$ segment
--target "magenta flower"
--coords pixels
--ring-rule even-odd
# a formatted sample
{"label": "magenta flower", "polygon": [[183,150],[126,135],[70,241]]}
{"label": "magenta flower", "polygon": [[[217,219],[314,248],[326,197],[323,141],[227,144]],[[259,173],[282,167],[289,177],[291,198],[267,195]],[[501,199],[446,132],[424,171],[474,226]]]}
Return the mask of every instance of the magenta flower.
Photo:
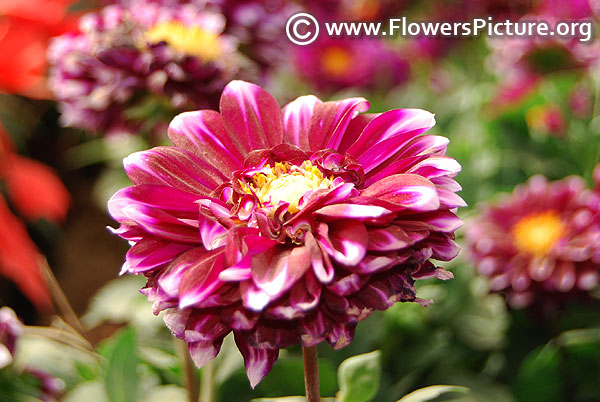
{"label": "magenta flower", "polygon": [[62,112],[61,121],[63,125],[104,133],[141,131],[141,119],[150,131],[183,110],[212,107],[218,105],[218,97],[227,82],[239,74],[249,74],[238,53],[235,39],[222,33],[226,21],[221,14],[210,12],[193,4],[164,3],[138,0],[123,5],[115,4],[104,7],[99,12],[86,14],[79,21],[80,33],[64,35],[53,39],[48,51],[48,58],[51,65],[49,84]]}
{"label": "magenta flower", "polygon": [[571,177],[564,180],[550,183],[543,177],[537,175],[523,185],[517,187],[514,192],[495,205],[485,207],[480,215],[466,233],[469,248],[480,273],[490,277],[491,290],[505,293],[509,305],[518,308],[534,304],[554,305],[557,301],[584,294],[596,288],[600,280],[600,198],[585,188],[585,184],[580,177]]}
{"label": "magenta flower", "polygon": [[449,140],[443,137],[422,134],[435,124],[434,115],[423,110],[401,109],[379,114],[362,114],[370,105],[361,97],[326,103],[313,96],[302,96],[281,109],[271,95],[256,85],[235,80],[226,86],[220,101],[220,113],[204,110],[180,114],[170,123],[169,136],[174,145],[135,153],[124,159],[125,169],[135,185],[118,191],[108,203],[110,214],[122,225],[113,232],[132,242],[122,272],[143,274],[149,279],[143,291],[154,303],[155,313],[165,309],[164,321],[176,336],[185,340],[198,367],[215,357],[225,336],[232,331],[244,359],[251,386],[255,386],[272,367],[281,348],[296,344],[312,346],[326,340],[337,349],[351,342],[356,324],[376,309],[382,310],[399,301],[417,301],[413,280],[426,277],[450,278],[452,274],[433,265],[429,259],[448,261],[458,254],[453,232],[462,224],[453,211],[465,203],[455,192],[461,188],[453,178],[461,168],[455,160],[444,155]]}
{"label": "magenta flower", "polygon": [[[585,37],[583,35],[566,38],[534,36],[530,37],[496,38],[489,39],[489,43],[492,50],[490,57],[490,65],[493,65],[500,82],[499,93],[495,102],[501,105],[516,103],[521,100],[535,89],[540,81],[549,74],[559,72],[576,71],[585,72],[597,66],[600,47],[595,41],[581,42]],[[560,20],[548,14],[541,15],[526,15],[520,21],[543,21],[554,27]]]}
{"label": "magenta flower", "polygon": [[388,47],[385,42],[377,39],[336,38],[338,39],[325,38],[307,46],[294,46],[294,62],[298,74],[319,89],[336,90],[347,88],[389,88],[404,82],[408,79],[410,71],[408,62],[402,57],[398,51]]}

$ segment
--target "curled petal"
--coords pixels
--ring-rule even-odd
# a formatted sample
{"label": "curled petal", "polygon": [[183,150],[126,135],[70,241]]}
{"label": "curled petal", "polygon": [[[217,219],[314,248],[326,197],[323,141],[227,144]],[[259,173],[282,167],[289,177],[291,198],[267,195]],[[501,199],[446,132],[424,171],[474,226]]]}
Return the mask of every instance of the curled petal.
{"label": "curled petal", "polygon": [[389,227],[377,229],[372,229],[368,231],[369,238],[367,246],[367,250],[380,251],[384,251],[399,250],[407,247],[413,243],[411,237],[399,226],[394,225]]}
{"label": "curled petal", "polygon": [[118,213],[115,217],[125,223],[136,224],[148,233],[167,240],[179,241],[185,243],[196,244],[201,242],[197,226],[198,223],[191,220],[187,220],[179,219],[167,213],[155,208],[146,205],[138,204],[130,204],[124,207],[119,207]]}
{"label": "curled petal", "polygon": [[181,281],[179,291],[180,295],[179,300],[179,308],[185,308],[201,302],[224,283],[218,279],[220,272],[224,269],[223,264],[224,257],[222,250],[216,250],[207,253],[187,267]]}
{"label": "curled petal", "polygon": [[[127,266],[127,271],[133,273],[141,273],[168,263],[172,261],[178,256],[191,248],[189,245],[167,242],[150,238],[139,241],[129,249],[126,256]],[[125,273],[122,270],[121,274]]]}
{"label": "curled petal", "polygon": [[275,99],[267,92],[258,86],[250,83],[235,80],[229,83],[223,91],[220,103],[220,109],[226,129],[231,139],[239,141],[245,153],[258,149],[266,149],[281,143],[283,138],[283,131],[281,111]]}
{"label": "curled petal", "polygon": [[124,188],[115,193],[108,202],[108,208],[109,212],[114,219],[120,222],[127,220],[127,216],[123,213],[123,209],[133,204],[137,204],[163,211],[180,219],[196,219],[198,208],[196,204],[198,197],[197,195],[168,186],[163,185],[145,184]]}
{"label": "curled petal", "polygon": [[278,357],[279,353],[279,349],[258,349],[251,346],[247,343],[244,336],[240,332],[234,331],[235,341],[244,359],[244,362],[247,374],[251,387],[254,388],[264,377],[271,369]]}
{"label": "curled petal", "polygon": [[138,185],[145,184],[155,184],[168,186],[199,195],[206,194],[216,189],[218,185],[227,179],[219,170],[204,161],[189,151],[173,147],[156,147],[150,150],[137,152],[126,157],[123,161],[127,174],[134,184]]}
{"label": "curled petal", "polygon": [[252,260],[252,277],[255,285],[269,295],[269,299],[275,299],[292,287],[305,273],[310,266],[310,253],[306,247],[297,247],[282,250],[280,247],[274,247],[263,253],[256,255]]}
{"label": "curled petal", "polygon": [[284,141],[293,144],[304,149],[309,149],[309,143],[308,132],[315,105],[322,103],[318,98],[312,95],[302,96],[291,102],[282,109],[283,115]]}
{"label": "curled petal", "polygon": [[352,266],[357,264],[365,257],[368,240],[368,234],[366,228],[362,223],[354,221],[343,221],[338,223],[329,225],[329,229],[326,224],[321,224],[318,229],[319,237],[318,237],[320,246],[334,259],[341,264]]}
{"label": "curled petal", "polygon": [[396,204],[405,208],[421,211],[430,211],[438,209],[440,204],[435,186],[432,182],[425,178],[414,174],[397,174],[384,178],[372,184],[361,192],[361,196],[372,197]]}
{"label": "curled petal", "polygon": [[327,220],[350,219],[363,220],[380,218],[390,216],[393,212],[383,207],[372,205],[350,204],[335,204],[326,206],[314,212],[315,214]]}
{"label": "curled petal", "polygon": [[315,277],[322,283],[327,284],[331,282],[335,274],[333,266],[327,254],[324,254],[315,238],[311,232],[307,232],[305,239],[305,245],[310,253],[311,263]]}
{"label": "curled petal", "polygon": [[168,130],[168,135],[174,145],[180,148],[189,150],[202,159],[227,175],[242,168],[243,154],[243,149],[237,149],[241,145],[229,137],[219,113],[211,110],[202,110],[182,113],[175,117],[170,124]]}
{"label": "curled petal", "polygon": [[198,216],[200,236],[204,247],[209,251],[220,247],[224,245],[228,231],[227,228],[200,212]]}
{"label": "curled petal", "polygon": [[435,119],[433,113],[418,109],[396,109],[381,114],[370,122],[354,145],[348,149],[348,153],[358,158],[366,152],[372,149],[378,144],[386,140],[395,136],[402,136],[403,140],[407,141],[428,130],[435,125]]}
{"label": "curled petal", "polygon": [[222,343],[222,338],[213,343],[211,342],[206,343],[200,342],[189,343],[189,351],[190,355],[196,366],[200,368],[210,361],[216,357],[221,347]]}
{"label": "curled petal", "polygon": [[310,150],[318,150],[328,148],[337,149],[337,147],[343,139],[343,135],[351,120],[360,112],[366,111],[369,107],[369,103],[363,98],[348,98],[340,101],[317,103],[314,108],[309,130],[309,140]]}

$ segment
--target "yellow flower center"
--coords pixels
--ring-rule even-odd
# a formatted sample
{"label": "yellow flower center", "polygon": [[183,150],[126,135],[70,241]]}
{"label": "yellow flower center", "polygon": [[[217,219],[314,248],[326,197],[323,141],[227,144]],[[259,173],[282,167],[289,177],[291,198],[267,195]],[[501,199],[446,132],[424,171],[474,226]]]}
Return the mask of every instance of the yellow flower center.
{"label": "yellow flower center", "polygon": [[221,44],[219,35],[196,26],[191,27],[175,21],[170,21],[157,24],[145,33],[147,41],[153,44],[165,42],[174,49],[180,52],[197,57],[205,61],[216,61],[221,55]]}
{"label": "yellow flower center", "polygon": [[301,166],[297,166],[286,163],[276,163],[273,167],[266,165],[262,172],[254,174],[252,178],[252,182],[248,184],[241,183],[245,192],[256,195],[263,206],[277,207],[280,202],[284,202],[289,203],[288,211],[292,213],[299,211],[299,203],[304,194],[309,190],[326,189],[330,187],[332,183],[331,179],[324,177],[322,172],[309,161],[304,161]]}
{"label": "yellow flower center", "polygon": [[337,46],[332,46],[324,50],[321,61],[323,69],[329,74],[334,76],[338,75],[342,75],[348,72],[352,65],[353,58],[350,52],[345,48]]}
{"label": "yellow flower center", "polygon": [[554,244],[560,239],[565,229],[565,225],[561,221],[557,211],[546,211],[546,212],[530,214],[518,221],[512,228],[512,233],[515,245],[522,252],[526,252],[541,256],[546,255]]}

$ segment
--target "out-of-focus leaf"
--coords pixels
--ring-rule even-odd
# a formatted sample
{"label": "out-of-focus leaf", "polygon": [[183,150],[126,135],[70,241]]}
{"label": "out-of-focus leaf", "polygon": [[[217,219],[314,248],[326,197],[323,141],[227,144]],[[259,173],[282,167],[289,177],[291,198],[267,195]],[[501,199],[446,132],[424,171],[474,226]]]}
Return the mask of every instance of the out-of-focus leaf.
{"label": "out-of-focus leaf", "polygon": [[175,367],[179,364],[179,359],[175,356],[167,352],[157,348],[153,347],[145,346],[141,346],[138,350],[140,359],[147,363],[153,367],[161,369],[167,369]]}
{"label": "out-of-focus leaf", "polygon": [[141,336],[150,336],[154,334],[158,328],[163,326],[162,321],[153,315],[151,305],[144,296],[139,293],[139,289],[144,286],[144,279],[136,276],[126,276],[111,281],[102,288],[94,297],[87,312],[82,318],[83,323],[88,327],[92,328],[106,321],[118,323],[129,323],[137,329]]}
{"label": "out-of-focus leaf", "polygon": [[559,343],[565,347],[569,347],[587,344],[600,344],[600,328],[590,328],[588,329],[582,329],[572,330],[562,333],[559,337]]}
{"label": "out-of-focus leaf", "polygon": [[380,359],[380,351],[372,352],[351,357],[342,362],[338,370],[338,382],[340,387],[340,391],[335,399],[342,402],[364,402],[372,400],[376,395],[380,385],[381,372]]}
{"label": "out-of-focus leaf", "polygon": [[563,380],[560,369],[560,355],[557,347],[554,343],[550,343],[533,351],[525,358],[520,367],[514,388],[515,393],[519,401],[534,401],[557,402],[564,401],[563,384]]}
{"label": "out-of-focus leaf", "polygon": [[437,385],[419,389],[412,392],[400,399],[398,402],[419,402],[432,401],[441,396],[445,395],[445,400],[451,400],[453,399],[448,399],[446,394],[455,393],[465,394],[468,392],[468,388],[460,386],[448,385]]}
{"label": "out-of-focus leaf", "polygon": [[128,328],[122,331],[110,355],[106,374],[105,383],[107,393],[111,402],[131,402],[136,399],[138,383],[137,367],[138,359],[136,353],[136,343],[135,334],[133,328]]}
{"label": "out-of-focus leaf", "polygon": [[215,381],[218,385],[222,384],[233,374],[237,371],[243,368],[244,363],[243,359],[236,346],[233,337],[232,333],[225,337],[220,351],[216,359],[216,364]]}
{"label": "out-of-focus leaf", "polygon": [[72,390],[63,398],[63,402],[79,402],[83,401],[88,402],[109,402],[108,396],[105,389],[103,381],[95,381],[93,382],[83,382],[79,384]]}
{"label": "out-of-focus leaf", "polygon": [[144,397],[139,399],[145,402],[184,402],[188,401],[187,393],[184,388],[172,385],[166,385],[154,387],[144,392]]}
{"label": "out-of-focus leaf", "polygon": [[77,369],[78,364],[93,366],[99,363],[92,354],[56,341],[46,337],[26,331],[17,344],[17,350],[15,354],[15,366],[22,369],[28,366],[35,367],[52,374],[66,381],[68,383],[81,379]]}

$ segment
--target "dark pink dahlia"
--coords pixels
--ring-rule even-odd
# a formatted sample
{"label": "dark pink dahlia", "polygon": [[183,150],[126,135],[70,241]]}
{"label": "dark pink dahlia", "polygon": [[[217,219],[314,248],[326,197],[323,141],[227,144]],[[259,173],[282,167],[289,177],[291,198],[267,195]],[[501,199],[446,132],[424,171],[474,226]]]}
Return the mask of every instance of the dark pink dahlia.
{"label": "dark pink dahlia", "polygon": [[600,209],[599,196],[586,189],[583,180],[576,176],[550,183],[543,176],[535,176],[525,184],[517,187],[514,192],[495,205],[485,207],[479,216],[466,233],[469,248],[480,273],[490,277],[490,289],[505,294],[510,305],[516,308],[542,303],[547,305],[589,292],[597,287],[600,280]]}
{"label": "dark pink dahlia", "polygon": [[169,120],[179,112],[195,108],[216,107],[221,90],[233,77],[247,77],[252,75],[253,68],[237,51],[237,40],[223,32],[226,22],[223,15],[202,8],[195,4],[179,4],[175,2],[155,2],[144,0],[132,0],[123,5],[117,4],[108,5],[97,12],[84,15],[79,22],[79,33],[67,34],[54,38],[48,50],[48,59],[50,64],[49,85],[62,111],[61,120],[63,125],[106,134],[140,132],[144,126],[149,133],[162,127],[162,121]]}
{"label": "dark pink dahlia", "polygon": [[428,259],[448,261],[458,254],[453,232],[462,224],[453,211],[465,203],[455,192],[461,188],[453,178],[461,168],[455,160],[444,155],[449,140],[438,136],[420,136],[435,124],[434,115],[423,110],[401,109],[378,114],[358,114],[367,110],[370,104],[361,97],[326,103],[313,96],[302,96],[281,109],[273,97],[258,86],[235,80],[226,86],[220,101],[220,113],[204,110],[179,114],[169,126],[169,136],[174,145],[135,153],[124,159],[125,169],[135,185],[118,191],[109,202],[109,212],[122,225],[113,232],[132,242],[122,271],[144,275],[149,279],[143,291],[154,303],[155,312],[166,310],[164,320],[174,334],[188,342],[191,355],[199,367],[217,355],[223,338],[232,331],[244,359],[251,386],[255,386],[272,367],[281,348],[296,344],[311,346],[326,340],[336,349],[351,342],[356,324],[376,309],[382,310],[399,301],[417,301],[413,280],[426,277],[450,278],[452,274],[434,266]]}
{"label": "dark pink dahlia", "polygon": [[295,46],[293,50],[293,59],[298,75],[304,78],[317,88],[323,90],[338,90],[347,88],[386,89],[400,84],[408,80],[410,73],[409,65],[400,52],[391,48],[382,40],[367,38],[325,38],[317,41],[307,46]]}

